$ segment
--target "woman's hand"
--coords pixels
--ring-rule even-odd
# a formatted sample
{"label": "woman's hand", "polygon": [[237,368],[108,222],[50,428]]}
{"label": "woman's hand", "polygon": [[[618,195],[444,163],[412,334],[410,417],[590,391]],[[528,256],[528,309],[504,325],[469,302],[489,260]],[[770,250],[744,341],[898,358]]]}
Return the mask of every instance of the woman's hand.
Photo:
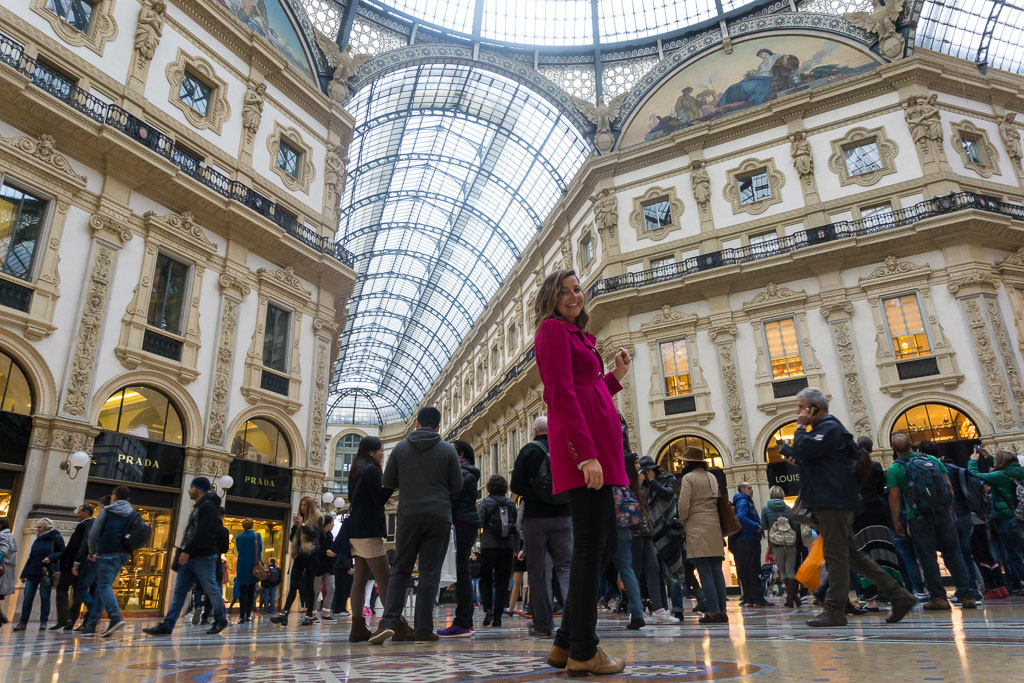
{"label": "woman's hand", "polygon": [[326,553],[327,556],[333,558],[338,556],[332,551],[330,550],[327,550]]}
{"label": "woman's hand", "polygon": [[581,469],[584,476],[585,482],[587,487],[595,490],[602,488],[604,484],[603,469],[598,460],[594,459],[584,464]]}
{"label": "woman's hand", "polygon": [[612,372],[617,381],[621,381],[622,377],[628,372],[631,361],[631,357],[629,353],[626,349],[620,347],[614,357],[614,368]]}

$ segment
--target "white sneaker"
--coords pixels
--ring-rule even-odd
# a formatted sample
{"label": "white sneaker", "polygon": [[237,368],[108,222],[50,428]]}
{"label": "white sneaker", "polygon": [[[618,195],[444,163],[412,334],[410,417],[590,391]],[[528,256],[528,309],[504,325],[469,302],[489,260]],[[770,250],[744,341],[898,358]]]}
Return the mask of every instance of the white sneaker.
{"label": "white sneaker", "polygon": [[663,608],[654,612],[652,616],[652,622],[659,624],[678,624],[680,621],[664,608]]}

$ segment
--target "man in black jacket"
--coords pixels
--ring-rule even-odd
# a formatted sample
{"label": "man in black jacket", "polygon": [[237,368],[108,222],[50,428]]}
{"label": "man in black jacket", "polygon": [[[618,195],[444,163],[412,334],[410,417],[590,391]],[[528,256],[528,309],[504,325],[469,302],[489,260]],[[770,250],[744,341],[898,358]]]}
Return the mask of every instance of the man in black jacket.
{"label": "man in black jacket", "polygon": [[828,400],[818,388],[806,388],[798,393],[797,427],[792,448],[783,448],[783,454],[800,467],[800,500],[813,515],[813,519],[821,534],[829,584],[823,612],[805,623],[813,627],[845,626],[847,622],[845,612],[849,591],[849,578],[851,569],[876,585],[881,596],[892,602],[892,612],[886,621],[892,623],[900,621],[917,603],[916,598],[900,586],[895,579],[858,548],[853,535],[852,523],[859,496],[854,467],[859,452],[851,435],[836,418],[828,413]]}
{"label": "man in black jacket", "polygon": [[[523,533],[533,621],[532,635],[545,638],[551,635],[553,627],[553,608],[551,594],[551,570],[558,581],[563,599],[568,595],[569,568],[571,560],[573,540],[570,508],[566,496],[552,496],[550,490],[546,489],[541,467],[550,472],[547,426],[547,416],[539,416],[533,423],[534,440],[524,445],[517,456],[511,476],[510,489],[524,500]],[[548,554],[551,558],[551,569],[548,568]]]}
{"label": "man in black jacket", "polygon": [[478,525],[476,502],[479,495],[478,486],[480,479],[480,471],[475,466],[475,454],[469,443],[460,440],[452,441],[459,459],[462,476],[462,488],[450,496],[456,545],[455,552],[456,576],[456,608],[453,623],[449,627],[436,631],[439,637],[460,637],[472,635],[474,629],[473,624],[474,602],[472,579],[469,574],[469,565],[470,555],[477,537]]}
{"label": "man in black jacket", "polygon": [[220,560],[223,524],[220,515],[220,498],[209,490],[213,487],[207,477],[196,477],[191,483],[189,494],[194,504],[183,539],[180,553],[177,558],[178,573],[171,602],[163,621],[157,625],[143,630],[149,635],[170,635],[194,584],[200,586],[212,605],[214,622],[207,634],[217,634],[228,626],[224,602],[216,576],[216,566]]}
{"label": "man in black jacket", "polygon": [[[94,509],[91,504],[82,504],[76,511],[77,524],[58,562],[60,576],[56,589],[56,602],[58,618],[57,623],[50,630],[64,629],[71,630],[77,620],[82,602],[78,595],[78,591],[76,587],[78,575],[73,571],[77,556],[84,546],[87,550],[87,539],[89,530],[95,521],[93,517]],[[73,606],[69,605],[71,590],[75,595]]]}

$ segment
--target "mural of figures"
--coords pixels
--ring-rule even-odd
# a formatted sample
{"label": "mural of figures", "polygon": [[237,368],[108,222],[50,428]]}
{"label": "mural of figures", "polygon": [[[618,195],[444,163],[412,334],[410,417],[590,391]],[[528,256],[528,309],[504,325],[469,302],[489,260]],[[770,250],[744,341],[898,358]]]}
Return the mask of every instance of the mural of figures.
{"label": "mural of figures", "polygon": [[689,64],[662,82],[632,118],[621,137],[620,149],[661,137],[698,122],[709,121],[793,93],[851,77],[875,68],[877,61],[868,52],[829,38],[808,35],[755,38],[734,44],[732,55],[720,49]]}
{"label": "mural of figures", "polygon": [[233,14],[236,18],[250,29],[265,38],[302,72],[312,76],[312,70],[297,31],[279,0],[218,0],[220,4]]}

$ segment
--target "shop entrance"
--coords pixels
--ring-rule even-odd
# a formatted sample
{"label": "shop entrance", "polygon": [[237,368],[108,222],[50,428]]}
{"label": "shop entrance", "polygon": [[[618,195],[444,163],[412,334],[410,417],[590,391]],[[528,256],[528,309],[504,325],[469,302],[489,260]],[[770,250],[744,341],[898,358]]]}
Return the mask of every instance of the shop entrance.
{"label": "shop entrance", "polygon": [[[285,576],[288,527],[287,518],[290,509],[283,505],[260,504],[241,501],[230,496],[225,502],[226,513],[224,523],[229,531],[231,541],[229,551],[225,556],[228,568],[228,582],[222,586],[226,606],[233,600],[233,583],[236,572],[237,552],[235,545],[235,537],[243,532],[242,521],[247,518],[253,520],[253,531],[262,537],[263,552],[261,559],[264,564],[269,566],[269,560],[274,559]],[[288,585],[286,580],[278,588],[276,601],[280,602],[282,590]]]}
{"label": "shop entrance", "polygon": [[975,445],[980,443],[978,430],[973,420],[956,408],[945,404],[929,403],[914,406],[902,413],[895,421],[889,435],[901,432],[909,435],[913,444],[917,445],[923,441],[931,441],[936,447],[939,459],[949,456],[961,467],[966,466]]}

